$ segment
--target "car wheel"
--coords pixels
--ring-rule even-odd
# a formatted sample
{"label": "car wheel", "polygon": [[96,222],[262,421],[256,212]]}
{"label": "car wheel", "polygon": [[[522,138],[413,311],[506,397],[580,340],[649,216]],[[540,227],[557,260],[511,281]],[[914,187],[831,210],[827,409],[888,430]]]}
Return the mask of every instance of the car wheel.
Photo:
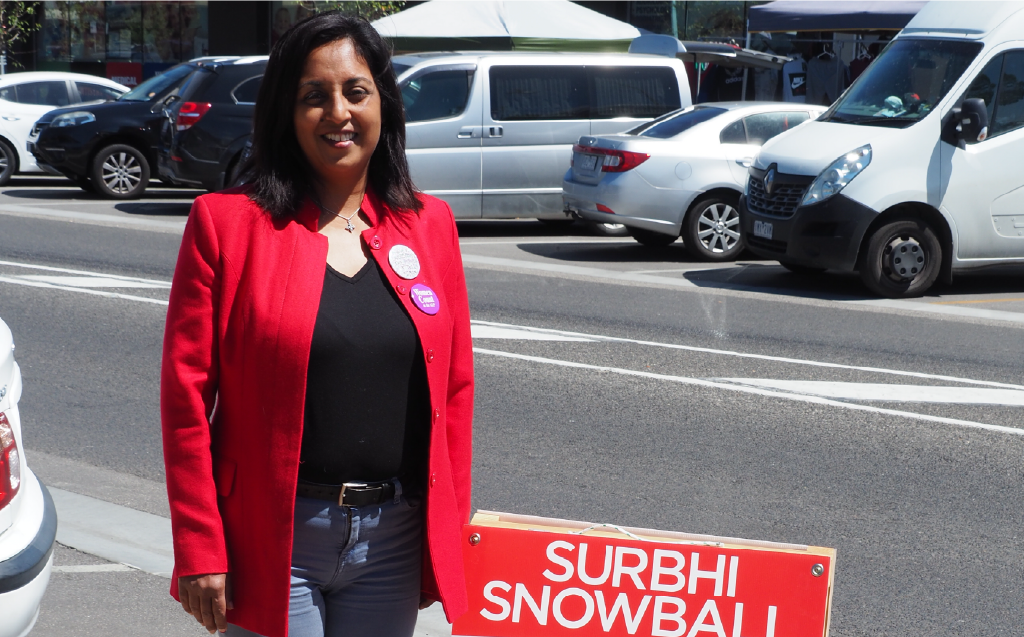
{"label": "car wheel", "polygon": [[704,261],[721,262],[735,260],[745,248],[746,243],[741,230],[740,218],[736,201],[720,197],[706,197],[697,201],[691,208],[684,221],[683,239],[688,251],[694,258]]}
{"label": "car wheel", "polygon": [[628,232],[635,240],[643,245],[650,247],[665,247],[675,242],[678,237],[668,234],[650,231],[637,228],[629,227]]}
{"label": "car wheel", "polygon": [[108,198],[119,199],[130,199],[139,197],[144,191],[150,178],[150,166],[144,155],[134,147],[121,144],[115,144],[102,149],[93,159],[91,177],[98,193]]}
{"label": "car wheel", "polygon": [[629,235],[629,229],[623,224],[595,222],[588,223],[588,225],[591,232],[599,236],[612,237],[621,237]]}
{"label": "car wheel", "polygon": [[935,232],[927,222],[919,219],[908,218],[898,220],[883,226],[874,232],[869,239],[860,268],[861,279],[872,292],[888,298],[908,298],[922,295],[937,279],[941,268],[942,256],[941,244]]}
{"label": "car wheel", "polygon": [[784,262],[780,261],[780,265],[781,265],[792,273],[807,276],[820,274],[826,271],[826,268],[822,268],[802,265],[790,262]]}
{"label": "car wheel", "polygon": [[10,181],[16,170],[17,166],[17,157],[13,148],[1,139],[0,142],[0,186],[7,185]]}

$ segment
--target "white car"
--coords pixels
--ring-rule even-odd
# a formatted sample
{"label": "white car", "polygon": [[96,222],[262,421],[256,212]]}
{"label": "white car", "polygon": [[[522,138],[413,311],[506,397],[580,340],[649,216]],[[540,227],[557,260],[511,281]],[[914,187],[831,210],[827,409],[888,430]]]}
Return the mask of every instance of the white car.
{"label": "white car", "polygon": [[15,173],[43,172],[26,146],[32,126],[44,114],[53,109],[83,103],[115,100],[130,89],[125,86],[107,79],[91,75],[62,72],[17,72],[0,76],[0,186],[5,185]]}
{"label": "white car", "polygon": [[563,202],[567,212],[598,223],[623,223],[638,242],[652,246],[666,246],[681,236],[688,251],[697,259],[712,261],[734,260],[745,247],[737,204],[748,179],[747,171],[764,142],[825,112],[823,107],[792,103],[758,102],[706,103],[672,112],[622,134],[581,137],[573,150],[572,166],[563,179]]}
{"label": "white car", "polygon": [[17,404],[22,390],[20,369],[14,359],[14,345],[10,328],[0,319],[0,637],[22,637],[28,634],[37,619],[40,604],[50,577],[57,524],[56,508],[46,488],[29,469],[24,461],[21,423]]}

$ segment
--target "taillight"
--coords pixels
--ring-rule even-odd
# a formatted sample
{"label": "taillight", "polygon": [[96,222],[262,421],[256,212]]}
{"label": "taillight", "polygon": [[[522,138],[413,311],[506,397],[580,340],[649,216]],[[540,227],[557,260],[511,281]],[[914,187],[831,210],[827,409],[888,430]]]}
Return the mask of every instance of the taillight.
{"label": "taillight", "polygon": [[14,436],[13,429],[5,413],[0,413],[0,509],[6,507],[13,499],[19,489],[21,481],[21,463],[20,456]]}
{"label": "taillight", "polygon": [[624,172],[634,168],[650,158],[649,154],[630,151],[626,151],[586,146],[577,145],[572,146],[574,153],[579,153],[597,155],[603,155],[602,168],[602,172]]}
{"label": "taillight", "polygon": [[188,129],[199,121],[209,110],[213,105],[209,103],[183,102],[177,116],[176,127],[178,131],[183,131]]}

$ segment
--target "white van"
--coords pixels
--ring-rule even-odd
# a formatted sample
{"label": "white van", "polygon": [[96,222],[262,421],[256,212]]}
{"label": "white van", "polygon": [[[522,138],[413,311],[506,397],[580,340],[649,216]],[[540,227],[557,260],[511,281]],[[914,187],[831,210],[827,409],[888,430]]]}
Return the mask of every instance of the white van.
{"label": "white van", "polygon": [[680,60],[653,55],[514,52],[500,53],[469,52],[465,53],[431,53],[397,56],[392,61],[401,86],[406,113],[407,155],[414,183],[422,190],[449,202],[457,218],[517,218],[566,219],[562,204],[562,178],[570,162],[572,145],[582,136],[622,132],[668,112],[692,104],[685,70]]}
{"label": "white van", "polygon": [[765,144],[752,167],[740,211],[749,248],[760,256],[775,259],[794,271],[858,270],[866,286],[879,295],[896,298],[922,295],[938,278],[949,281],[953,272],[1000,263],[1024,263],[1024,98],[1024,2],[930,2],[918,14],[841,97],[820,118]]}

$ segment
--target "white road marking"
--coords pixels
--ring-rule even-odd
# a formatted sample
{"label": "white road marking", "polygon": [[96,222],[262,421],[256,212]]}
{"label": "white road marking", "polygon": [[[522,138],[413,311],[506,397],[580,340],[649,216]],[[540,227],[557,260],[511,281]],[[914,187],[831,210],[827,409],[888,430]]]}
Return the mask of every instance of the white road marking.
{"label": "white road marking", "polygon": [[17,216],[24,216],[39,217],[72,222],[82,222],[100,225],[127,225],[150,229],[184,231],[185,221],[172,221],[157,219],[141,218],[137,216],[129,215],[123,216],[98,213],[89,213],[48,209],[26,205],[20,205],[2,204],[0,208],[0,214],[11,214]]}
{"label": "white road marking", "polygon": [[475,353],[520,360],[536,363],[595,371],[710,388],[720,389],[793,401],[830,406],[839,408],[908,418],[912,419],[960,426],[1020,436],[1024,436],[1024,430],[1010,427],[876,407],[838,401],[820,397],[789,393],[695,378],[660,374],[546,358],[480,348],[472,348]]}
{"label": "white road marking", "polygon": [[[779,302],[797,302],[804,301],[803,297],[796,296],[798,290],[718,283],[706,281],[698,285],[681,276],[669,277],[646,274],[647,270],[633,271],[620,271],[550,262],[503,258],[469,254],[463,254],[463,262],[467,267],[484,266],[539,272],[551,275],[561,274],[622,284],[639,283],[688,290],[712,289],[753,295],[757,298]],[[1019,324],[1024,323],[1024,313],[959,306],[939,305],[905,300],[877,299],[813,299],[824,305],[841,308],[847,306],[874,307],[929,314],[1000,321]]]}
{"label": "white road marking", "polygon": [[170,285],[151,283],[146,283],[138,281],[133,282],[109,277],[87,276],[37,275],[20,275],[12,278],[80,288],[151,288],[168,289]]}
{"label": "white road marking", "polygon": [[76,275],[85,276],[102,277],[130,282],[149,283],[170,288],[171,281],[151,279],[95,272],[32,264],[10,261],[0,260],[0,266],[8,266],[36,270],[66,273]]}
{"label": "white road marking", "polygon": [[167,306],[169,301],[159,299],[135,296],[118,293],[85,288],[64,286],[47,283],[39,281],[32,281],[16,278],[0,276],[0,282],[10,283],[24,286],[63,290],[94,295],[99,296],[129,300]]}
{"label": "white road marking", "polygon": [[582,342],[594,342],[594,340],[586,338],[542,333],[526,330],[478,324],[473,324],[471,328],[473,340],[482,339],[532,340],[537,341],[559,341]]}
{"label": "white road marking", "polygon": [[849,365],[741,352],[675,344],[599,335],[552,329],[473,320],[472,324],[502,327],[584,338],[596,341],[619,342],[671,349],[762,360],[818,367],[851,370],[960,383],[1020,390],[1024,390],[1024,385],[1020,385],[917,372],[862,366]]}
{"label": "white road marking", "polygon": [[111,572],[128,572],[136,570],[128,565],[111,563],[113,564],[83,565],[75,565],[53,566],[51,572],[58,573],[88,573]]}
{"label": "white road marking", "polygon": [[717,381],[754,387],[762,387],[800,394],[844,400],[860,400],[871,401],[1014,406],[1024,406],[1024,391],[1019,390],[969,387],[929,386],[817,381],[760,379],[754,378],[716,378]]}

